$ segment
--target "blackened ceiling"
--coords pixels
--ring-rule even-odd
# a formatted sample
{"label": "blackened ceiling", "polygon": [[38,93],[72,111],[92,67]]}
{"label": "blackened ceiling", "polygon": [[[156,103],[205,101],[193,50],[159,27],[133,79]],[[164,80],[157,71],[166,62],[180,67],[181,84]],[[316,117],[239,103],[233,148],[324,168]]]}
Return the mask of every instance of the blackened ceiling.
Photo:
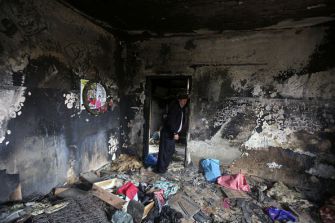
{"label": "blackened ceiling", "polygon": [[335,16],[335,0],[93,0],[64,0],[69,4],[80,11],[93,18],[107,23],[113,28],[131,31],[139,30],[144,31],[144,30],[158,33],[179,32],[192,32],[196,30],[213,30],[217,31],[230,30],[252,29],[270,26],[286,20],[300,20],[315,17],[330,17]]}

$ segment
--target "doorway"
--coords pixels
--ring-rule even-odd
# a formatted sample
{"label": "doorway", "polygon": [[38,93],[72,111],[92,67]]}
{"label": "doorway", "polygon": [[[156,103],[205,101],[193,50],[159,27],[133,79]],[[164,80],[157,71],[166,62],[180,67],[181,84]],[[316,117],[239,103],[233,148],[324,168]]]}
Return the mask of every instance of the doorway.
{"label": "doorway", "polygon": [[[145,120],[143,145],[144,145],[143,154],[144,159],[149,155],[154,156],[158,155],[160,130],[163,126],[168,111],[168,107],[171,102],[176,99],[178,94],[190,94],[191,86],[191,76],[148,76],[146,80],[145,93],[144,116]],[[179,139],[176,143],[176,151],[174,156],[177,160],[183,162],[186,166],[187,142],[187,130],[186,133],[181,134]],[[190,99],[188,102],[186,109],[187,120],[189,119],[190,109]]]}

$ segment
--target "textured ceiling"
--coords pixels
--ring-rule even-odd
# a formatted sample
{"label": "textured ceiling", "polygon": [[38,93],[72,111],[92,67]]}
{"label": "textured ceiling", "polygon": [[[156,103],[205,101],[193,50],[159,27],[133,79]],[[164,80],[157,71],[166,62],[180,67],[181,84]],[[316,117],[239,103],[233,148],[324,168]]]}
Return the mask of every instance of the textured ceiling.
{"label": "textured ceiling", "polygon": [[144,30],[159,33],[192,32],[196,30],[212,30],[216,31],[233,30],[252,29],[276,25],[280,22],[288,20],[296,21],[308,18],[317,17],[330,17],[335,16],[335,0],[238,0],[234,1],[230,0],[93,0],[62,0],[85,14],[97,20],[105,22],[114,28],[130,31]]}

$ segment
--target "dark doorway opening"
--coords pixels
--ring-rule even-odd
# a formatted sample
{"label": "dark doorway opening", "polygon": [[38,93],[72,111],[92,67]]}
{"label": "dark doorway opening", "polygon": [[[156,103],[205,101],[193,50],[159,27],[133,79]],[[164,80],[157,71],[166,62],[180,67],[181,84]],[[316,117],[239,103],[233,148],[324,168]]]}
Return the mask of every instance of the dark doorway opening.
{"label": "dark doorway opening", "polygon": [[[191,86],[191,76],[148,76],[146,80],[145,92],[146,96],[145,100],[144,111],[145,124],[144,125],[144,133],[143,146],[144,144],[143,155],[144,159],[150,154],[154,154],[158,153],[159,145],[159,132],[162,127],[166,117],[168,110],[168,105],[174,100],[176,100],[178,94],[190,94]],[[179,157],[184,163],[186,166],[187,142],[187,132],[180,135],[180,139],[176,143],[176,151],[175,155]],[[189,100],[186,108],[187,110],[186,114],[190,114],[189,110],[190,106],[190,100]],[[186,118],[189,119],[188,115]]]}

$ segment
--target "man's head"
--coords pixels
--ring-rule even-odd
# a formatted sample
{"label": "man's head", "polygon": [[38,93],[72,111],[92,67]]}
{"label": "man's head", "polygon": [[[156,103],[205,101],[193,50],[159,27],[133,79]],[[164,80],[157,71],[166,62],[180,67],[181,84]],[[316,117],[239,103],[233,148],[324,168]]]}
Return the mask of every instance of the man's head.
{"label": "man's head", "polygon": [[180,107],[183,108],[187,103],[188,99],[188,95],[186,94],[180,94],[182,95],[178,95],[178,99]]}

